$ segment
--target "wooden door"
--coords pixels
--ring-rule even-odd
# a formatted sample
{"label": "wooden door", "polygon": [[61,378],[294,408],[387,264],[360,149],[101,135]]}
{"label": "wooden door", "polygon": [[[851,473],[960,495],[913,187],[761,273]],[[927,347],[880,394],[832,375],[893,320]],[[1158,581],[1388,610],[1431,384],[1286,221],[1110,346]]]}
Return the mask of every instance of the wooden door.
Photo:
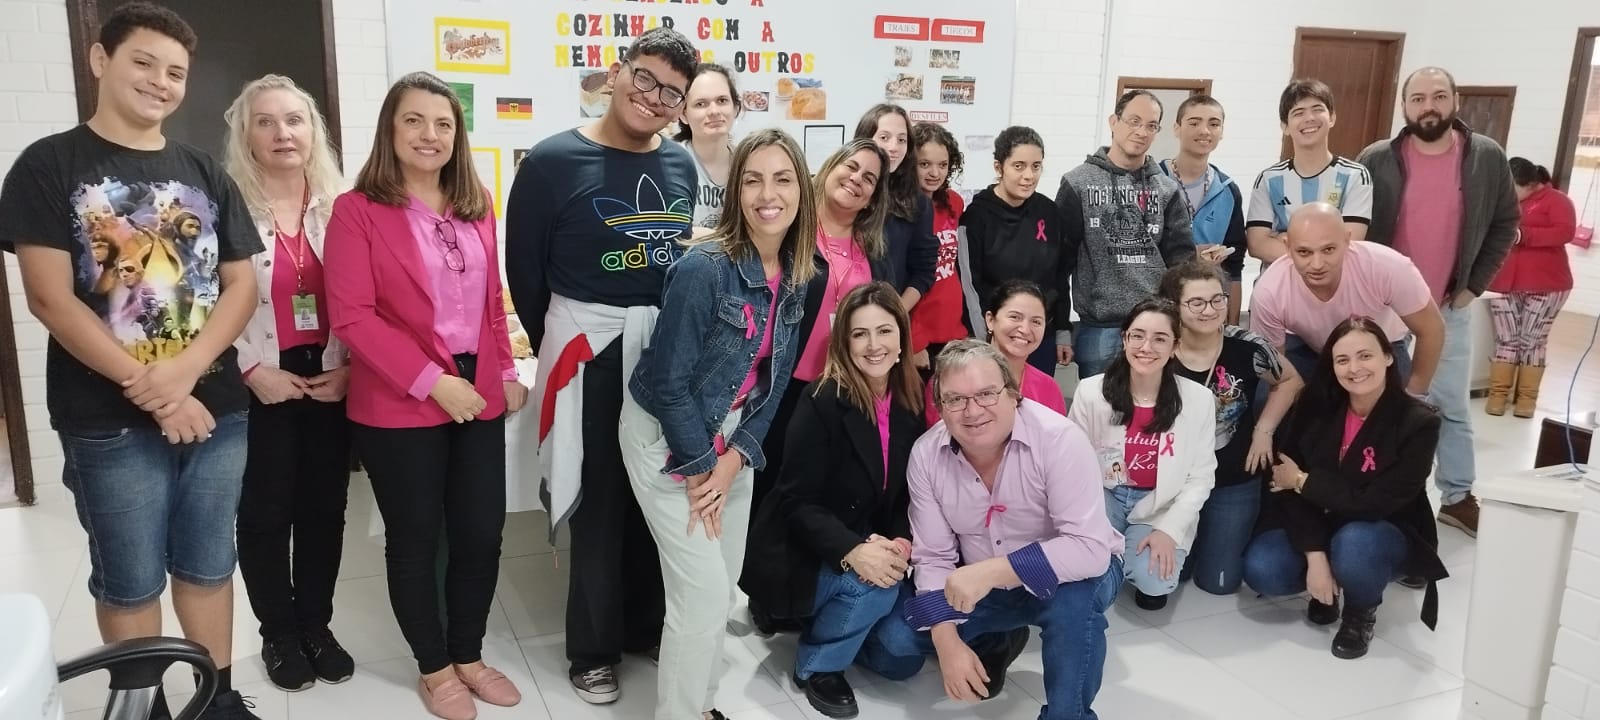
{"label": "wooden door", "polygon": [[[1294,78],[1316,78],[1329,86],[1334,95],[1336,121],[1330,137],[1330,148],[1334,154],[1353,159],[1371,142],[1389,136],[1393,127],[1400,61],[1405,37],[1402,33],[1297,27],[1294,60]],[[1283,158],[1293,154],[1286,137],[1283,144]]]}
{"label": "wooden door", "polygon": [[1493,138],[1504,148],[1507,142],[1517,88],[1513,86],[1458,86],[1458,117],[1476,132]]}

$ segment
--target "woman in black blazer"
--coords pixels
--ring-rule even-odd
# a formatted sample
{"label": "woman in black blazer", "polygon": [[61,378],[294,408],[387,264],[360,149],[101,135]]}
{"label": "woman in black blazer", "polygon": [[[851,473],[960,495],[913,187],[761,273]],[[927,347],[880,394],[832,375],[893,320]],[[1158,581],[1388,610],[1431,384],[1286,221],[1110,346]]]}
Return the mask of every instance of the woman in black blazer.
{"label": "woman in black blazer", "polygon": [[804,621],[793,678],[819,712],[830,717],[854,717],[857,710],[852,691],[842,672],[853,663],[872,627],[893,609],[911,554],[906,468],[913,445],[922,432],[920,378],[911,363],[909,319],[893,287],[882,281],[855,288],[840,302],[823,375],[799,401],[788,428],[789,453],[778,482],[757,513],[740,585],[773,619]]}
{"label": "woman in black blazer", "polygon": [[1442,420],[1432,408],[1407,394],[1394,364],[1393,349],[1382,329],[1370,318],[1356,317],[1343,322],[1330,334],[1323,357],[1287,432],[1279,431],[1279,453],[1258,531],[1245,553],[1244,581],[1262,594],[1278,596],[1309,592],[1308,620],[1322,626],[1340,619],[1339,596],[1343,597],[1342,623],[1332,643],[1332,654],[1348,660],[1366,655],[1374,630],[1376,609],[1387,584],[1402,577],[1415,577],[1427,582],[1421,619],[1432,630],[1437,620],[1437,581],[1449,576],[1437,553],[1437,531],[1426,489]]}

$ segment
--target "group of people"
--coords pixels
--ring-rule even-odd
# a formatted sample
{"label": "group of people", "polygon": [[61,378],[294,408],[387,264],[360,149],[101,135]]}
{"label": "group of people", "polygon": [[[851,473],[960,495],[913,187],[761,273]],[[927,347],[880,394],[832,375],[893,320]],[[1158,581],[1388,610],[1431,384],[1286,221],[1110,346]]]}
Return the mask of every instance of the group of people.
{"label": "group of people", "polygon": [[[973,702],[1002,692],[1007,668],[1041,627],[1047,701],[1040,718],[1091,718],[1106,653],[1104,614],[1127,582],[1140,608],[1160,609],[1185,579],[1209,593],[1309,594],[1308,620],[1340,626],[1330,646],[1343,659],[1364,655],[1388,584],[1425,588],[1422,619],[1433,627],[1443,566],[1425,482],[1439,454],[1440,520],[1475,534],[1466,324],[1471,300],[1492,288],[1498,342],[1489,412],[1531,415],[1550,322],[1572,282],[1552,270],[1574,225],[1572,208],[1537,165],[1513,158],[1457,120],[1454,79],[1436,67],[1413,72],[1403,86],[1406,130],[1349,161],[1327,151],[1335,100],[1323,83],[1297,80],[1284,91],[1279,115],[1295,154],[1263,172],[1248,193],[1208,161],[1225,128],[1220,102],[1194,95],[1174,113],[1181,155],[1159,163],[1147,151],[1169,118],[1151,93],[1124,93],[1109,120],[1111,143],[1064,176],[1054,202],[1038,192],[1045,144],[1032,128],[1008,127],[994,141],[995,183],[966,203],[950,186],[966,162],[950,131],[879,104],[813,176],[797,141],[775,128],[730,137],[740,107],[734,78],[668,27],[644,32],[610,73],[618,96],[601,119],[538,142],[520,164],[506,203],[503,276],[494,202],[473,169],[461,101],[437,76],[408,73],[385,95],[370,156],[346,190],[314,99],[285,76],[249,82],[228,111],[225,162],[163,136],[162,123],[182,102],[196,35],[170,9],[135,1],[112,13],[88,56],[99,85],[96,115],[23,151],[0,189],[0,246],[17,254],[30,308],[50,332],[47,400],[91,556],[90,589],[106,641],[161,634],[160,598],[170,573],[182,629],[217,659],[222,684],[202,718],[254,718],[231,682],[233,564],[242,572],[271,682],[291,692],[351,678],[356,664],[330,631],[352,453],[366,469],[384,522],[390,605],[418,664],[417,691],[428,712],[448,720],[472,720],[478,704],[517,705],[521,691],[482,657],[506,514],[505,418],[531,404],[550,524],[572,532],[566,643],[572,689],[588,703],[615,702],[623,653],[644,655],[659,664],[657,719],[724,718],[714,705],[728,620],[743,589],[758,629],[800,633],[792,681],[829,718],[859,712],[844,670],[854,664],[903,680],[936,655],[949,697]],[[531,395],[513,363],[505,318],[509,295],[540,359]],[[183,330],[170,337],[116,333],[128,303]],[[1242,328],[1241,279],[1245,252],[1266,264]],[[1082,378],[1069,405],[1054,372],[1072,362]],[[124,259],[140,268],[131,283],[103,281]],[[607,263],[617,251],[637,252],[641,262]],[[200,312],[195,288],[214,289]]]}

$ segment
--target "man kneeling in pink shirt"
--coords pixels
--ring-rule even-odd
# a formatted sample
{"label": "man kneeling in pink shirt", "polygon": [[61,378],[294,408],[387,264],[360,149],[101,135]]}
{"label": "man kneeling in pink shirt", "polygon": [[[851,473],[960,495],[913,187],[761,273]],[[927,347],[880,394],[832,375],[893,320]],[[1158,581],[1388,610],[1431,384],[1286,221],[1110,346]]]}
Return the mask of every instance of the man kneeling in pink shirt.
{"label": "man kneeling in pink shirt", "polygon": [[908,583],[895,610],[875,627],[858,661],[889,679],[906,679],[918,673],[927,655],[937,654],[947,695],[962,702],[986,699],[1002,691],[1005,671],[1026,646],[1029,625],[1042,628],[1046,701],[1040,720],[1092,719],[1106,652],[1104,615],[1121,588],[1123,538],[1106,520],[1098,462],[1085,431],[1059,414],[1020,396],[1018,380],[999,351],[986,342],[963,340],[948,344],[937,360],[933,392],[945,421],[926,432],[914,446],[907,471],[914,550],[912,554],[914,591]]}

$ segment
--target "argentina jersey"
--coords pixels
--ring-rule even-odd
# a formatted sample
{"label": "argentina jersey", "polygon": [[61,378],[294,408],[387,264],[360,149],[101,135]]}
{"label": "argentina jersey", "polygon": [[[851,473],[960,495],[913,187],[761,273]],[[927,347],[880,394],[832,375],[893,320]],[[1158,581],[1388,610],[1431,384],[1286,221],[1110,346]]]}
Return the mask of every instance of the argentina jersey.
{"label": "argentina jersey", "polygon": [[1304,177],[1294,170],[1292,158],[1273,165],[1259,175],[1253,187],[1246,217],[1246,227],[1264,227],[1276,233],[1287,231],[1290,217],[1301,207],[1317,202],[1324,202],[1339,208],[1346,222],[1370,223],[1372,208],[1372,181],[1368,169],[1355,161],[1335,156],[1326,168],[1314,176]]}

